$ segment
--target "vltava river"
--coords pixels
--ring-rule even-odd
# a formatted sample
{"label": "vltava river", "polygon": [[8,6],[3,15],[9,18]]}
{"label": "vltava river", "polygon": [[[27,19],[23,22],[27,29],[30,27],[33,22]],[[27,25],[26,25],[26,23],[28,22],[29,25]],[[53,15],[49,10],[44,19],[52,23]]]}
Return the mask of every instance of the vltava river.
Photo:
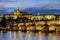
{"label": "vltava river", "polygon": [[60,40],[60,35],[57,33],[44,33],[40,32],[36,33],[28,32],[24,33],[26,32],[14,32],[10,31],[8,32],[0,32],[0,40]]}

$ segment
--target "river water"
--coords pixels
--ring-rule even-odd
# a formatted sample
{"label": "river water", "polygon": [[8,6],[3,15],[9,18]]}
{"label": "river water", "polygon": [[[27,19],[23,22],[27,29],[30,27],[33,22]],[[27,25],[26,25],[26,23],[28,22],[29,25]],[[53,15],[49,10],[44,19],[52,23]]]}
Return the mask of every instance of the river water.
{"label": "river water", "polygon": [[31,32],[22,32],[18,31],[20,32],[13,31],[10,31],[6,32],[0,32],[0,40],[60,40],[60,34],[58,33],[47,33],[39,32],[35,33]]}

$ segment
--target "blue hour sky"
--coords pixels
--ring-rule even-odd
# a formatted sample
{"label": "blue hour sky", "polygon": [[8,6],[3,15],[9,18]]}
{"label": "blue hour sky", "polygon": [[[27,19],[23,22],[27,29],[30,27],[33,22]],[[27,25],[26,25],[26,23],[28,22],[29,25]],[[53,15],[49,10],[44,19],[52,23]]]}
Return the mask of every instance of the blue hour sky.
{"label": "blue hour sky", "polygon": [[36,7],[46,9],[60,9],[60,0],[0,0],[0,9],[3,8],[19,8],[24,9],[25,8]]}

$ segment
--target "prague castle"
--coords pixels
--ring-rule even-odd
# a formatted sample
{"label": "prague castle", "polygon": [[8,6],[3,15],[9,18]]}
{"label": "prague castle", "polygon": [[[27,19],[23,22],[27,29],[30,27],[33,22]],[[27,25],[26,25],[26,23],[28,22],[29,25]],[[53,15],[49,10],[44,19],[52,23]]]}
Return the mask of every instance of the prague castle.
{"label": "prague castle", "polygon": [[[40,15],[39,11],[37,14],[38,15],[27,14],[29,13],[21,11],[18,9],[13,11],[15,12],[12,14],[6,14],[2,16],[1,14],[0,16],[0,20],[3,16],[4,17],[7,19],[12,18],[13,19],[17,19],[18,17],[21,18],[25,18],[26,16],[27,19],[34,20],[40,20],[38,21],[43,20],[56,20],[56,16],[54,15]],[[59,19],[60,17],[59,15],[57,19]]]}
{"label": "prague castle", "polygon": [[2,26],[6,28],[6,29],[13,30],[43,30],[56,31],[56,29],[60,30],[59,27],[60,29],[60,16],[52,15],[40,15],[39,11],[37,14],[37,15],[28,14],[27,12],[24,12],[18,9],[13,11],[15,12],[12,14],[10,14],[0,15],[0,27],[2,27]]}

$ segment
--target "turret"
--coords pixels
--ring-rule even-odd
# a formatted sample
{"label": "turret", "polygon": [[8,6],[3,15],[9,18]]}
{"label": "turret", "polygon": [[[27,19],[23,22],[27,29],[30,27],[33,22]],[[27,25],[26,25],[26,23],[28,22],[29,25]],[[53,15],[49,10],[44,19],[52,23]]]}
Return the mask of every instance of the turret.
{"label": "turret", "polygon": [[18,15],[16,16],[20,15],[20,10],[18,9],[14,11],[14,15]]}
{"label": "turret", "polygon": [[38,15],[40,15],[39,11],[37,14]]}

